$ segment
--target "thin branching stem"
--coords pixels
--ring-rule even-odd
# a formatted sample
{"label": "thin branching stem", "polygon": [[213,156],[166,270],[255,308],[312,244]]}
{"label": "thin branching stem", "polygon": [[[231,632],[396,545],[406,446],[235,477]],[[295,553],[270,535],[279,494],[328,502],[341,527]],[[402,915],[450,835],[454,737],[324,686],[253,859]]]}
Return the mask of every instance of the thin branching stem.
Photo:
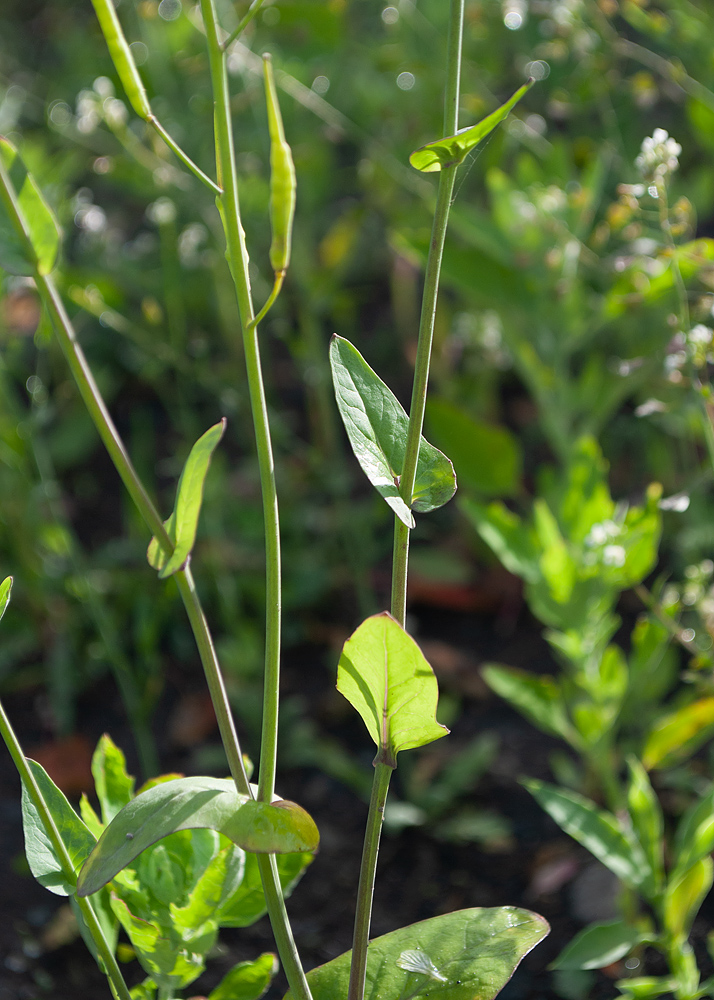
{"label": "thin branching stem", "polygon": [[[266,555],[266,624],[264,690],[258,799],[270,802],[274,794],[277,750],[281,632],[281,554],[279,517],[273,453],[255,318],[249,279],[249,260],[241,219],[234,149],[226,51],[220,39],[221,33],[213,0],[200,0],[207,42],[214,103],[215,138],[218,180],[223,192],[218,201],[224,227],[227,248],[226,254],[235,287],[243,331],[243,343],[259,467],[264,520]],[[287,917],[275,860],[259,856],[259,864],[268,911],[281,961],[295,1000],[312,1000]]]}
{"label": "thin branching stem", "polygon": [[[47,803],[28,764],[16,735],[1,703],[0,706],[0,733],[6,744],[26,790],[35,807],[61,867],[64,876],[69,884],[76,884],[76,875],[73,863]],[[121,1000],[130,1000],[130,992],[124,980],[111,947],[107,942],[90,900],[86,898],[74,897],[104,965],[106,973],[115,994]]]}
{"label": "thin branching stem", "polygon": [[[404,466],[400,481],[400,494],[410,508],[413,493],[425,410],[441,264],[456,173],[455,165],[441,171],[431,240],[427,261]],[[377,756],[358,886],[349,991],[349,1000],[364,1000],[367,956],[379,842],[392,767],[380,760]],[[448,45],[443,135],[452,135],[458,130],[458,112],[464,9],[464,0],[451,0]],[[405,622],[409,544],[409,528],[395,515],[391,613],[403,627]]]}

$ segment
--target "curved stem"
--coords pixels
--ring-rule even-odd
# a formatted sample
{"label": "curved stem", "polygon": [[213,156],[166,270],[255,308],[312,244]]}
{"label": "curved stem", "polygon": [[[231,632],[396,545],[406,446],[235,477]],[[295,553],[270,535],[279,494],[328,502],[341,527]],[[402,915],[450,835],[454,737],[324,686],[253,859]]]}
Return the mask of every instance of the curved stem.
{"label": "curved stem", "polygon": [[[118,473],[149,529],[168,555],[173,551],[173,546],[167,534],[160,516],[139,478],[100,393],[60,297],[50,277],[36,275],[36,281],[39,292],[49,311],[62,349],[84,402]],[[233,778],[241,794],[251,794],[249,785],[224,683],[208,627],[195,588],[190,570],[187,566],[175,575],[196,641],[200,657],[211,695]]]}
{"label": "curved stem", "polygon": [[[266,559],[266,624],[264,690],[258,797],[261,801],[272,801],[276,773],[281,629],[281,558],[279,518],[274,463],[258,341],[249,278],[249,260],[241,220],[236,169],[225,49],[222,45],[214,0],[200,0],[207,42],[213,95],[218,179],[223,191],[218,200],[226,237],[227,258],[235,286],[243,332],[243,343],[259,466],[265,533]],[[295,1000],[311,1000],[311,995],[292,935],[281,890],[275,858],[259,858],[259,866],[269,915],[281,961]]]}
{"label": "curved stem", "polygon": [[285,271],[281,271],[275,273],[274,284],[270,294],[264,305],[256,316],[248,325],[250,332],[260,324],[274,304],[281,290],[285,275]]}
{"label": "curved stem", "polygon": [[239,37],[248,25],[254,18],[263,6],[265,0],[254,0],[246,15],[242,18],[238,25],[222,43],[222,48],[225,50]]}
{"label": "curved stem", "polygon": [[[73,864],[63,840],[57,828],[49,808],[24,755],[20,744],[1,703],[0,704],[0,732],[6,744],[26,790],[36,808],[66,879],[71,883],[76,883],[76,875]],[[122,975],[113,952],[105,938],[99,922],[89,899],[75,897],[77,903],[102,960],[108,977],[117,997],[121,1000],[130,1000],[130,993]]]}
{"label": "curved stem", "polygon": [[160,136],[166,144],[183,164],[206,186],[216,195],[221,195],[221,188],[202,171],[181,148],[170,135],[157,119],[155,115],[151,114],[146,119],[147,123],[151,125]]}

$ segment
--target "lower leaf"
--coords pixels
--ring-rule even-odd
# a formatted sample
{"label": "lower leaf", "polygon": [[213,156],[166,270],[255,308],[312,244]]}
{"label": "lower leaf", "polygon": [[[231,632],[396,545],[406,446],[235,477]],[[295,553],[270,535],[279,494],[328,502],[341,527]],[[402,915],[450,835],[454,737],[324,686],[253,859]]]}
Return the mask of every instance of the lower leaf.
{"label": "lower leaf", "polygon": [[[549,933],[549,925],[540,915],[514,907],[466,909],[438,916],[400,929],[372,941],[368,947],[365,999],[408,997],[412,1000],[438,992],[440,1000],[492,1000],[508,981],[524,956]],[[308,980],[314,1000],[333,1000],[347,995],[352,952],[348,952],[308,973]],[[289,992],[284,1000],[293,997]]]}

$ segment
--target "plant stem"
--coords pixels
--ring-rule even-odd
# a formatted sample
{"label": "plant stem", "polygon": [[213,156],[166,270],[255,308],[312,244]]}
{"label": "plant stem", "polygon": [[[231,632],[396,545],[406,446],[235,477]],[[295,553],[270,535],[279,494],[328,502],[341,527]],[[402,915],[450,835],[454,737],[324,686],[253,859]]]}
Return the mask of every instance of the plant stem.
{"label": "plant stem", "polygon": [[[455,166],[441,170],[423,293],[416,360],[404,464],[400,480],[400,495],[411,506],[424,418],[441,263],[456,172]],[[348,1000],[363,1000],[364,995],[371,916],[379,843],[392,766],[380,760],[375,759],[375,771],[367,823],[358,888]],[[458,108],[464,9],[464,0],[451,0],[443,135],[452,135],[458,130]],[[395,515],[391,613],[401,625],[405,624],[410,529]]]}
{"label": "plant stem", "polygon": [[227,49],[229,45],[239,37],[248,25],[254,18],[263,6],[265,0],[254,0],[248,11],[231,34],[225,40],[222,44],[222,49]]}
{"label": "plant stem", "polygon": [[[24,755],[20,744],[1,703],[0,704],[0,732],[6,744],[26,790],[36,808],[64,875],[71,884],[77,883],[74,866],[47,804]],[[105,938],[89,898],[74,897],[105,966],[106,973],[117,996],[122,1000],[130,1000],[130,993],[122,975],[113,952]]]}
{"label": "plant stem", "polygon": [[[264,691],[258,795],[259,800],[270,802],[274,793],[277,750],[281,624],[281,558],[279,518],[273,454],[249,276],[249,261],[241,219],[234,151],[226,52],[221,42],[214,0],[200,0],[207,42],[213,96],[218,180],[224,192],[218,199],[226,238],[227,258],[235,286],[242,326],[244,351],[259,467],[264,521],[266,556],[266,621]],[[300,961],[287,917],[275,859],[259,857],[258,861],[269,915],[281,961],[295,1000],[311,1000],[311,994]]]}
{"label": "plant stem", "polygon": [[374,777],[364,840],[357,899],[354,929],[348,1000],[360,1000],[364,998],[368,948],[377,859],[386,800],[393,767],[386,763],[376,760]]}
{"label": "plant stem", "polygon": [[[453,166],[441,170],[425,277],[404,465],[400,479],[400,494],[407,504],[411,506],[425,412],[437,298],[444,244],[457,167]],[[443,135],[453,135],[458,129],[458,109],[464,5],[464,0],[452,0],[450,17]],[[409,545],[409,529],[395,516],[392,597],[392,614],[403,626],[406,606],[407,572]]]}
{"label": "plant stem", "polygon": [[224,192],[219,199],[227,243],[227,257],[235,285],[242,325],[245,357],[259,466],[265,531],[266,559],[266,636],[264,694],[258,799],[270,802],[274,792],[276,763],[281,629],[281,559],[279,517],[273,455],[259,349],[250,286],[248,267],[249,260],[241,221],[225,53],[221,46],[214,0],[200,0],[208,45],[211,78],[215,104],[216,147],[219,179]]}
{"label": "plant stem", "polygon": [[[64,354],[84,402],[119,474],[131,497],[150,530],[168,555],[174,548],[164,528],[162,520],[139,478],[100,393],[60,297],[50,277],[36,275],[36,285],[49,312]],[[198,599],[189,566],[175,574],[176,579],[193,631],[216,713],[230,768],[238,790],[243,794],[251,794],[224,684],[208,627]]]}
{"label": "plant stem", "polygon": [[206,186],[216,195],[221,195],[221,188],[203,172],[187,155],[164,128],[155,116],[152,113],[146,120],[155,130],[160,136],[166,144],[183,164]]}

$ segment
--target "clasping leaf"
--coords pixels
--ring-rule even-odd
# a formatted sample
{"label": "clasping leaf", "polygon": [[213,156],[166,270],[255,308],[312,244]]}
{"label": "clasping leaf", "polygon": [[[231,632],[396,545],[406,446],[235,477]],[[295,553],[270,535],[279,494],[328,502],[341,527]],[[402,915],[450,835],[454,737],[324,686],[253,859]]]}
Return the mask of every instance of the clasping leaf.
{"label": "clasping leaf", "polygon": [[211,829],[223,834],[244,850],[256,853],[315,852],[320,841],[317,828],[309,814],[294,802],[279,800],[271,804],[255,801],[237,792],[232,780],[204,777],[192,777],[172,780],[155,786],[139,794],[120,810],[106,829],[81,870],[77,885],[78,896],[86,896],[95,892],[112,879],[148,847],[178,830]]}
{"label": "clasping leaf", "polygon": [[203,496],[204,484],[212,455],[224,433],[226,422],[224,418],[202,435],[194,445],[183,468],[179,482],[174,510],[164,526],[175,549],[171,556],[164,552],[157,539],[153,537],[147,551],[147,559],[152,567],[159,570],[159,577],[163,580],[183,568],[193,548]]}
{"label": "clasping leaf", "polygon": [[338,668],[337,688],[361,715],[379,751],[379,759],[396,767],[396,754],[401,750],[419,747],[447,734],[448,730],[436,721],[438,686],[432,669],[416,643],[389,613],[383,612],[364,621],[344,645]]}
{"label": "clasping leaf", "polygon": [[477,124],[460,130],[454,135],[427,144],[414,151],[410,157],[410,165],[423,172],[435,172],[461,163],[468,153],[501,122],[536,81],[530,77],[527,82],[505,103]]}
{"label": "clasping leaf", "polygon": [[330,360],[336,400],[354,453],[367,477],[394,512],[408,527],[413,528],[415,523],[410,507],[419,512],[428,512],[442,506],[449,501],[456,491],[456,480],[452,464],[446,456],[422,437],[420,447],[413,495],[409,506],[400,495],[399,480],[403,470],[409,419],[404,409],[388,387],[367,363],[358,350],[346,339],[334,335],[330,347]]}

